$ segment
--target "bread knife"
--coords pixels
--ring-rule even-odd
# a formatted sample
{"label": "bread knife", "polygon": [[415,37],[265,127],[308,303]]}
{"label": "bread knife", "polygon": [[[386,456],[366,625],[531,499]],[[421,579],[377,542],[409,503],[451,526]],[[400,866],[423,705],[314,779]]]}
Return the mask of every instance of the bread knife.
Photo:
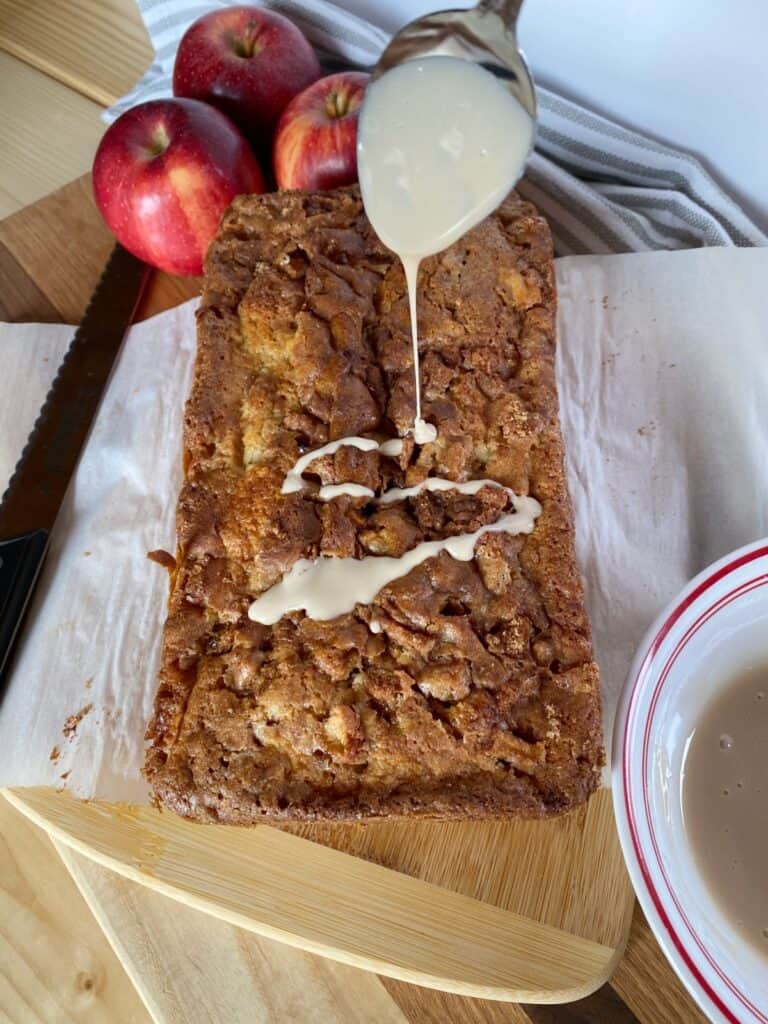
{"label": "bread knife", "polygon": [[97,285],[82,320],[65,355],[0,504],[0,701],[7,685],[12,651],[46,556],[51,531],[86,442],[127,329],[136,309],[149,274],[148,266],[116,244]]}

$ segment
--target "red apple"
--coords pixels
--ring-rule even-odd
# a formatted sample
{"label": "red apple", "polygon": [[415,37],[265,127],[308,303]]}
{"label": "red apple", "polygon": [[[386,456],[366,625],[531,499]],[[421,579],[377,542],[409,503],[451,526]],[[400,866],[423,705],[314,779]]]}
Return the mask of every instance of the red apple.
{"label": "red apple", "polygon": [[281,116],[275,136],[273,164],[278,186],[285,189],[328,189],[357,182],[357,131],[359,111],[370,75],[359,72],[343,72],[320,79],[293,99]]}
{"label": "red apple", "polygon": [[201,275],[206,251],[217,229],[223,212],[237,194],[264,191],[264,181],[259,165],[239,129],[219,111],[198,101],[169,99],[146,102],[128,110],[107,131],[98,147],[93,166],[93,185],[96,202],[108,226],[124,247],[146,262],[171,274]]}
{"label": "red apple", "polygon": [[189,27],[179,45],[174,68],[173,89],[175,95],[202,100],[216,106],[237,123],[257,150],[268,152],[276,123],[289,101],[321,75],[320,65],[312,47],[300,30],[284,16],[262,8],[248,5],[220,9],[203,16]]}

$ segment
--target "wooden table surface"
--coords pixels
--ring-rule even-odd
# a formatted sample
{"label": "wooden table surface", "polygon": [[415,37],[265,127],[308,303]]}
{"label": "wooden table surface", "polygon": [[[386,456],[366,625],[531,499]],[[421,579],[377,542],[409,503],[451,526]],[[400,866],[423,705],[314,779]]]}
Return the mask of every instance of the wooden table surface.
{"label": "wooden table surface", "polygon": [[[704,1020],[666,963],[638,908],[627,949],[610,985],[581,1003],[560,1007],[525,1007],[455,997],[381,978],[264,940],[149,892],[64,849],[58,849],[0,799],[0,1020],[15,1022],[212,1022],[366,1022],[372,1024],[500,1024],[504,1022],[641,1022],[645,1024],[693,1024]],[[0,104],[0,218],[0,318],[11,321],[77,322],[110,247],[110,237],[100,225],[85,179],[66,184],[88,170],[102,129],[100,110],[132,85],[151,60],[151,47],[131,0],[0,0],[0,81],[13,102]],[[73,252],[70,239],[50,238],[51,211],[65,202],[78,210],[80,236],[94,239]],[[189,295],[189,283],[157,276],[140,314],[146,316]],[[68,255],[67,274],[51,256],[58,244]],[[7,216],[34,202],[23,216]],[[37,202],[65,184],[63,192]]]}

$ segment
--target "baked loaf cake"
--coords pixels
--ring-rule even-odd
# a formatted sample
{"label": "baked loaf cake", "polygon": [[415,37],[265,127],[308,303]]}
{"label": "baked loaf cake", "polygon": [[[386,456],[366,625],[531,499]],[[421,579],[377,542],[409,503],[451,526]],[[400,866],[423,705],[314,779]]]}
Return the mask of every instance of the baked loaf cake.
{"label": "baked loaf cake", "polygon": [[[411,428],[415,404],[408,306],[402,265],[379,241],[365,217],[357,188],[325,193],[291,193],[241,197],[230,207],[208,255],[199,322],[199,344],[194,384],[186,410],[184,483],[177,510],[178,543],[154,717],[148,729],[147,777],[159,802],[190,818],[245,824],[267,819],[348,819],[400,815],[462,817],[555,815],[582,803],[597,786],[603,758],[598,675],[574,552],[572,512],[565,480],[554,371],[555,296],[551,241],[544,219],[515,195],[450,249],[421,265],[419,298],[424,416],[439,428],[438,440],[419,448],[408,438],[399,458],[346,447],[311,464],[303,491],[281,495],[282,479],[301,454],[342,436],[395,437]],[[374,602],[327,622],[290,612],[272,627],[248,620],[249,605],[302,558],[400,555],[422,541],[473,531],[510,510],[510,498],[501,488],[485,487],[475,495],[437,490],[381,506],[362,496],[319,501],[318,483],[356,482],[377,491],[416,484],[431,474],[458,480],[490,478],[539,500],[543,510],[529,536],[489,532],[477,542],[473,561],[457,561],[444,551],[380,591]]]}

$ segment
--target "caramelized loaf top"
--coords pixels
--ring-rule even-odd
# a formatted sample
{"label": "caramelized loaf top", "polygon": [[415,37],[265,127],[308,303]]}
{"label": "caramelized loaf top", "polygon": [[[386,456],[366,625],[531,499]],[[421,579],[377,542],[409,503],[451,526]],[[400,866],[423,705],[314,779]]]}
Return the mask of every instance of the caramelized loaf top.
{"label": "caramelized loaf top", "polygon": [[[494,214],[445,252],[422,263],[418,296],[424,415],[440,429],[436,442],[420,447],[408,439],[399,459],[346,447],[313,463],[303,492],[280,495],[281,480],[301,453],[344,435],[391,437],[410,428],[415,405],[408,307],[402,266],[371,230],[355,188],[328,193],[291,193],[241,197],[230,207],[209,253],[201,307],[196,375],[185,415],[185,480],[178,506],[178,547],[146,773],[159,800],[190,817],[245,823],[265,818],[338,818],[415,813],[444,816],[559,813],[583,801],[597,785],[602,754],[598,677],[573,546],[572,514],[564,476],[554,371],[555,294],[550,233],[535,209],[512,194]],[[383,589],[372,604],[328,622],[292,612],[271,628],[248,621],[249,604],[302,557],[399,555],[422,541],[475,530],[510,509],[505,491],[487,487],[474,496],[436,491],[384,506],[345,496],[323,504],[316,483],[357,482],[375,490],[417,483],[429,474],[463,480],[486,476],[542,502],[542,512],[531,535],[486,534],[476,545],[474,561],[460,563],[444,552]]]}

